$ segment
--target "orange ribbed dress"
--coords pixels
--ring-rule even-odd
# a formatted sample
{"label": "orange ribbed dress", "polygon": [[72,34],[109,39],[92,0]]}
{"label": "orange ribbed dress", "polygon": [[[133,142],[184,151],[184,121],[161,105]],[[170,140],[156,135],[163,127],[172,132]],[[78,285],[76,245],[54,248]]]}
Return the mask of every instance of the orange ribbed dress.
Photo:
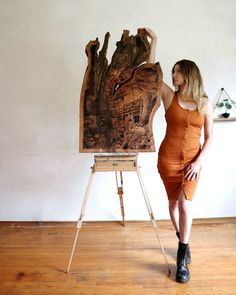
{"label": "orange ribbed dress", "polygon": [[193,111],[182,108],[179,103],[177,94],[176,92],[170,106],[166,112],[165,116],[167,124],[166,133],[165,137],[159,149],[158,158],[158,170],[163,181],[169,200],[177,200],[182,188],[186,199],[192,200],[197,184],[198,180],[191,180],[193,181],[186,180],[184,176],[188,165],[196,159],[201,150],[200,139],[202,126],[204,125],[204,115],[199,114],[198,110],[193,110]]}

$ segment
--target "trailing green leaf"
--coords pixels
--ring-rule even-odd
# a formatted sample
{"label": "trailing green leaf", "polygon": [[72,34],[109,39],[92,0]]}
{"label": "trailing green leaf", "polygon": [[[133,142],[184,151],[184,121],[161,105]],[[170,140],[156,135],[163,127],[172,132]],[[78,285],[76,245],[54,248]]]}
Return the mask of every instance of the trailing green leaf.
{"label": "trailing green leaf", "polygon": [[222,106],[223,108],[224,104],[223,102],[219,102],[218,104],[217,102],[217,107],[221,108]]}
{"label": "trailing green leaf", "polygon": [[225,106],[227,109],[231,109],[232,107],[232,105],[228,103],[226,103]]}

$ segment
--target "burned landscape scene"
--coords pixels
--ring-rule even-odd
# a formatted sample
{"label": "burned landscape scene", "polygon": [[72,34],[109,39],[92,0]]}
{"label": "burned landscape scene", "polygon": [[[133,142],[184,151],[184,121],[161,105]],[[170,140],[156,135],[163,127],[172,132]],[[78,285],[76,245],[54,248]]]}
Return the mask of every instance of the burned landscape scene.
{"label": "burned landscape scene", "polygon": [[110,33],[105,34],[104,45],[98,54],[99,44],[98,38],[94,41],[90,41],[86,47],[86,52],[88,59],[88,65],[85,74],[81,92],[80,105],[80,152],[140,152],[155,151],[155,146],[152,129],[152,120],[155,113],[160,104],[160,89],[162,81],[162,72],[159,63],[151,64],[146,62],[150,52],[150,46],[145,33],[139,29],[136,36],[129,36],[129,31],[124,30],[120,41],[116,43],[117,47],[108,66],[106,55]]}

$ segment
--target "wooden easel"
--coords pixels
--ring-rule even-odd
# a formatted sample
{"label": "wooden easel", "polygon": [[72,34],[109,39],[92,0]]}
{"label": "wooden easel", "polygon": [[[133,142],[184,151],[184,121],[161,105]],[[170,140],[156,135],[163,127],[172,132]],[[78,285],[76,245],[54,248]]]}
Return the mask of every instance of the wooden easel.
{"label": "wooden easel", "polygon": [[[123,193],[123,182],[122,171],[136,171],[142,191],[149,214],[154,230],[155,230],[158,241],[163,254],[167,269],[167,273],[169,276],[171,272],[169,266],[165,253],[165,252],[158,234],[157,223],[154,217],[143,181],[141,174],[140,168],[138,165],[137,160],[138,154],[133,155],[129,154],[127,155],[104,155],[94,156],[94,164],[91,168],[92,170],[87,187],[83,201],[80,214],[77,225],[77,229],[71,253],[67,269],[67,273],[69,273],[71,264],[79,233],[82,223],[84,215],[86,205],[91,188],[92,183],[96,172],[104,172],[115,171],[116,175],[116,179],[118,191],[118,194],[120,198],[120,203],[123,222],[122,223],[124,226],[124,216]],[[117,172],[120,172],[120,178],[121,186],[118,185],[118,177]]]}

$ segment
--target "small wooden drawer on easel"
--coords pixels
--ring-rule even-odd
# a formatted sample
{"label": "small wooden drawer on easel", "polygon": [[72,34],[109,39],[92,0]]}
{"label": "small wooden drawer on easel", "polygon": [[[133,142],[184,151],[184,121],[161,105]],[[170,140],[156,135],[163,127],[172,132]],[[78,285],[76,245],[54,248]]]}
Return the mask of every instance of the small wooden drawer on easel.
{"label": "small wooden drawer on easel", "polygon": [[123,156],[95,156],[95,162],[94,167],[95,171],[136,171],[137,163],[137,156],[135,155],[125,155]]}

